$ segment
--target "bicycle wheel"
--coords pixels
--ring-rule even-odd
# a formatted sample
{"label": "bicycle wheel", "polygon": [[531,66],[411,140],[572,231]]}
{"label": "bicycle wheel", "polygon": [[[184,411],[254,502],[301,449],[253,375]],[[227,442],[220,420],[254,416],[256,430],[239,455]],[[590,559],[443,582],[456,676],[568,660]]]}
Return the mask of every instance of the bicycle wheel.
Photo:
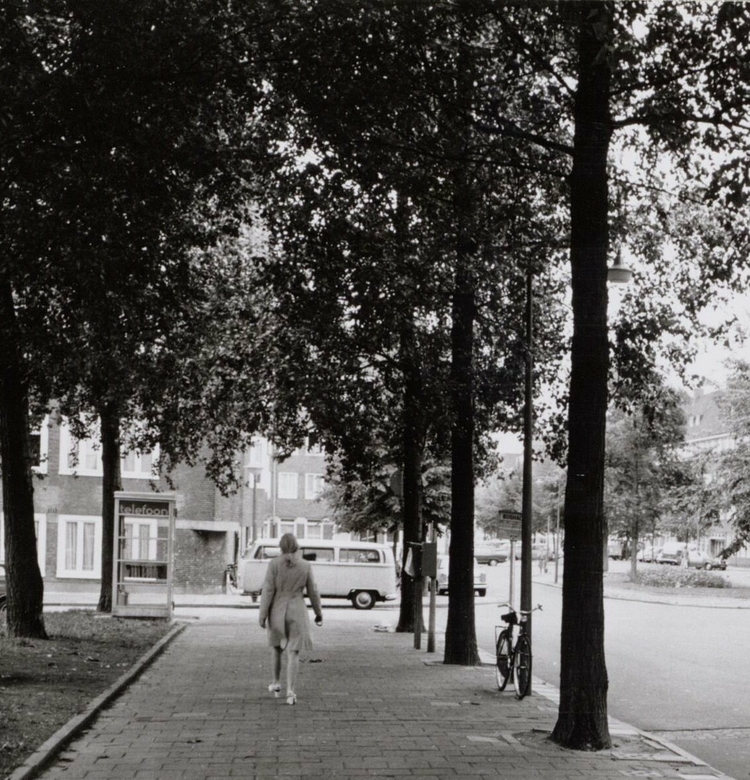
{"label": "bicycle wheel", "polygon": [[514,684],[517,698],[521,699],[528,694],[530,687],[531,679],[532,661],[531,646],[527,636],[521,635],[518,639],[514,650],[513,667],[513,672]]}
{"label": "bicycle wheel", "polygon": [[501,691],[505,689],[511,672],[511,648],[510,631],[506,628],[498,636],[496,647],[496,677],[498,689]]}

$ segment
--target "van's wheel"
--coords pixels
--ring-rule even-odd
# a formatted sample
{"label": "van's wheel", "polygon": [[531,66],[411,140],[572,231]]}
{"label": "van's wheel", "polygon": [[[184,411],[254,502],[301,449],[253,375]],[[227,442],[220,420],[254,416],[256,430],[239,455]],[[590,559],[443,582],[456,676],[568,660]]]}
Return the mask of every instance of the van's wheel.
{"label": "van's wheel", "polygon": [[375,604],[375,597],[370,591],[357,591],[352,598],[352,602],[355,609],[362,610],[367,610],[372,609]]}
{"label": "van's wheel", "polygon": [[712,568],[713,568],[711,563],[707,563],[704,565],[704,569],[708,571],[712,570]]}

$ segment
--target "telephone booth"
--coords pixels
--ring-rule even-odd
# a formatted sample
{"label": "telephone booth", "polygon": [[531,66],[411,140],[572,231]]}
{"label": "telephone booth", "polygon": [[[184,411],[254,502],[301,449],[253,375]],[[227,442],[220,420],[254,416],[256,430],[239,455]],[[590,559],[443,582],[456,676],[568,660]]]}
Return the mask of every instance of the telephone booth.
{"label": "telephone booth", "polygon": [[113,615],[146,618],[171,618],[172,609],[173,554],[175,519],[175,495],[171,493],[141,493],[118,491],[115,495],[115,523],[113,581]]}

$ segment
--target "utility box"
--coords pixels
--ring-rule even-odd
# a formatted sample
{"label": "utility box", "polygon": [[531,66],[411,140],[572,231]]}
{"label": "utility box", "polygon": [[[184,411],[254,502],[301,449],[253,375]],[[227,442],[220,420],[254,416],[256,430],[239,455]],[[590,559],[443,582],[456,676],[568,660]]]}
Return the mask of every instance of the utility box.
{"label": "utility box", "polygon": [[175,515],[175,493],[142,493],[119,491],[115,493],[115,522],[113,576],[112,615],[120,617],[156,618],[170,619],[172,615],[172,597]]}

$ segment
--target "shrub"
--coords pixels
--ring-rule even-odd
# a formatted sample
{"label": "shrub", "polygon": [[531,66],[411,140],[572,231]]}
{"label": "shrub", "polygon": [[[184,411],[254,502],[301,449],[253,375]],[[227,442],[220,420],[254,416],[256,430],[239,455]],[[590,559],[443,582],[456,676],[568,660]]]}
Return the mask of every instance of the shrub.
{"label": "shrub", "polygon": [[644,570],[638,573],[638,580],[641,585],[647,586],[669,588],[724,588],[731,587],[731,583],[724,577],[714,572],[677,567],[661,566],[655,569]]}

